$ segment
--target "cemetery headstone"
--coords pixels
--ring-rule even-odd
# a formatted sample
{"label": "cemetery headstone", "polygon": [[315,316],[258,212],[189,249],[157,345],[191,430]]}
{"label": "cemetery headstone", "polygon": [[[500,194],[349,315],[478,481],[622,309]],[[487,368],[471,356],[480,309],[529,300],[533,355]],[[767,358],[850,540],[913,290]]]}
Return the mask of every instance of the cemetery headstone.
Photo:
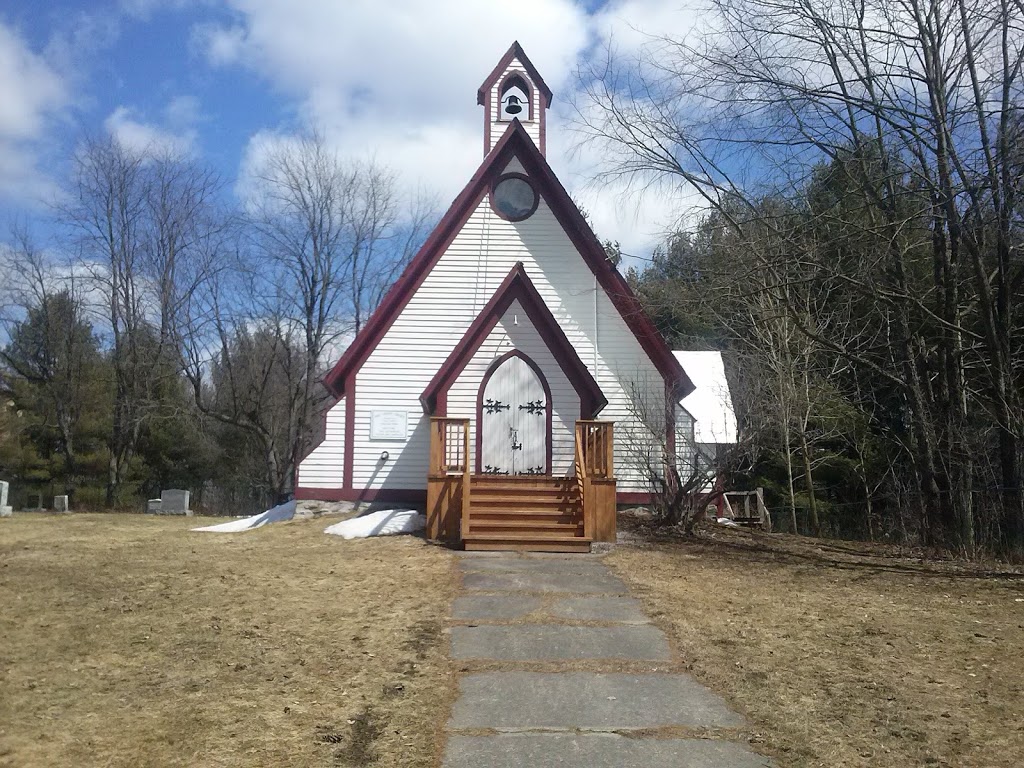
{"label": "cemetery headstone", "polygon": [[26,508],[32,510],[38,510],[42,508],[42,496],[39,494],[27,494]]}
{"label": "cemetery headstone", "polygon": [[66,495],[59,495],[54,497],[54,511],[59,514],[69,512],[69,497]]}
{"label": "cemetery headstone", "polygon": [[162,511],[162,500],[158,498],[154,499],[150,499],[147,501],[146,512],[148,514],[160,514]]}
{"label": "cemetery headstone", "polygon": [[189,508],[190,494],[189,490],[172,489],[161,491],[161,514],[178,515],[192,516],[192,512]]}
{"label": "cemetery headstone", "polygon": [[0,517],[10,517],[13,511],[12,507],[8,505],[8,501],[9,483],[5,481],[0,481]]}

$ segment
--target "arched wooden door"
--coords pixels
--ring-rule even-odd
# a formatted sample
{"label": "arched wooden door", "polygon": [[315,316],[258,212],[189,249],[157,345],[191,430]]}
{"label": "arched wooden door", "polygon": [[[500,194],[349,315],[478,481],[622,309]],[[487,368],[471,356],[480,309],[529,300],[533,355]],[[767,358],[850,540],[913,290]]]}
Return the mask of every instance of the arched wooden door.
{"label": "arched wooden door", "polygon": [[477,457],[478,471],[485,474],[546,474],[550,473],[551,445],[551,400],[549,387],[536,363],[515,349],[495,361],[483,379],[478,397]]}

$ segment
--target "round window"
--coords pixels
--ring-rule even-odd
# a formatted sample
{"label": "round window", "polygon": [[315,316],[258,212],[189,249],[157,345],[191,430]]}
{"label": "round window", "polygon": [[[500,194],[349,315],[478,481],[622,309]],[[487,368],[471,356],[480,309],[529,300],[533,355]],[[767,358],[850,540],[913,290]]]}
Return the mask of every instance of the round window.
{"label": "round window", "polygon": [[528,179],[524,176],[517,174],[509,174],[500,178],[494,186],[492,192],[492,206],[499,215],[511,221],[521,221],[532,215],[538,206],[539,200],[538,194]]}

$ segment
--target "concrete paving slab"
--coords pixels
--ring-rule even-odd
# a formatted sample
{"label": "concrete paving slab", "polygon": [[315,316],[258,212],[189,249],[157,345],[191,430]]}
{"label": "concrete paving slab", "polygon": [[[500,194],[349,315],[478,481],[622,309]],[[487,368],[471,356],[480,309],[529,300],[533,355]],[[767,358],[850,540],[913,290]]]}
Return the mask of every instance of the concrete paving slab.
{"label": "concrete paving slab", "polygon": [[458,659],[473,659],[503,661],[549,661],[579,659],[613,659],[647,661],[670,661],[671,657],[667,640],[661,631],[651,625],[623,625],[604,627],[561,625],[525,625],[457,626],[451,629],[452,657]]}
{"label": "concrete paving slab", "polygon": [[464,589],[480,591],[506,591],[551,593],[558,592],[585,594],[626,594],[629,590],[621,580],[607,572],[602,573],[598,572],[585,574],[566,572],[497,572],[493,573],[472,572],[463,574]]}
{"label": "concrete paving slab", "polygon": [[465,675],[460,682],[460,695],[455,704],[448,727],[455,730],[481,728],[508,729],[615,730],[679,726],[697,728],[735,728],[743,725],[743,719],[729,708],[724,700],[685,674],[663,674],[491,672]]}
{"label": "concrete paving slab", "polygon": [[649,619],[644,612],[639,601],[632,597],[614,596],[595,596],[593,597],[578,597],[558,598],[550,607],[551,614],[559,618],[586,621],[599,621],[633,623],[648,623]]}
{"label": "concrete paving slab", "polygon": [[464,559],[469,559],[495,557],[506,559],[531,559],[536,560],[545,559],[585,561],[590,560],[598,560],[602,558],[591,553],[579,552],[570,553],[550,552],[516,551],[488,551],[458,550],[453,553],[458,557]]}
{"label": "concrete paving slab", "polygon": [[591,574],[595,573],[610,574],[609,569],[598,559],[538,558],[515,557],[511,558],[506,556],[501,558],[463,558],[458,561],[459,568],[464,573],[473,571],[490,572],[509,572],[580,573]]}
{"label": "concrete paving slab", "polygon": [[542,606],[544,601],[541,597],[522,595],[469,595],[458,597],[454,602],[452,615],[454,619],[469,620],[508,620],[520,618],[536,610]]}
{"label": "concrete paving slab", "polygon": [[636,739],[610,734],[521,733],[490,736],[453,736],[449,738],[443,768],[604,768],[627,768],[638,766],[645,768],[764,768],[772,766],[768,759],[753,752],[744,743],[704,739]]}

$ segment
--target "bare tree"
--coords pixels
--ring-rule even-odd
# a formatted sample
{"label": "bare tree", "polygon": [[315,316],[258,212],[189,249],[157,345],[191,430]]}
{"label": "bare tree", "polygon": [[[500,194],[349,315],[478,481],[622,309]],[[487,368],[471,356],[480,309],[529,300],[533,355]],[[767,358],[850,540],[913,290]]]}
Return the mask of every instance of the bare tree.
{"label": "bare tree", "polygon": [[[803,334],[900,391],[906,402],[917,489],[927,536],[972,551],[976,541],[972,489],[978,470],[960,448],[977,412],[991,417],[1002,493],[1002,545],[1009,550],[1024,547],[1024,506],[1021,495],[1022,422],[1018,299],[1023,275],[1019,249],[1019,151],[1016,144],[1024,55],[1024,13],[1018,0],[905,0],[893,3],[876,0],[815,0],[795,4],[781,0],[713,0],[706,31],[681,40],[654,36],[636,62],[623,64],[611,53],[604,68],[583,73],[588,98],[580,103],[579,124],[585,138],[602,144],[609,177],[689,185],[738,233],[765,219],[756,210],[764,195],[796,195],[822,161],[843,165],[865,203],[863,216],[849,223],[877,245],[867,258],[874,263],[848,271],[821,259],[820,241],[796,241],[785,258],[804,267],[801,278],[841,282],[873,305],[872,315],[886,317],[887,348],[868,344],[873,332],[835,339],[827,326],[803,326],[799,312],[791,313]],[[760,249],[753,254],[767,270],[778,264],[777,255]]]}
{"label": "bare tree", "polygon": [[214,175],[184,158],[157,151],[134,152],[111,138],[87,140],[75,155],[72,185],[73,199],[62,211],[76,234],[81,262],[103,299],[104,331],[109,334],[114,393],[106,503],[113,506],[144,424],[159,412],[160,403],[155,391],[167,377],[176,377],[181,371],[180,330],[191,302],[214,262],[209,244],[210,234],[221,225],[213,211],[218,182]]}
{"label": "bare tree", "polygon": [[681,526],[686,533],[692,533],[696,525],[703,520],[706,507],[717,495],[716,483],[730,458],[724,453],[711,455],[699,447],[694,440],[694,418],[682,407],[654,394],[657,388],[652,388],[644,377],[639,376],[630,382],[627,410],[630,417],[617,425],[621,447],[619,451],[626,473],[645,482],[654,498],[653,511],[659,522]]}
{"label": "bare tree", "polygon": [[195,310],[190,336],[188,373],[197,401],[208,415],[237,429],[257,446],[265,464],[264,484],[273,500],[280,501],[290,495],[296,467],[310,446],[315,431],[314,418],[322,411],[327,394],[318,382],[330,358],[363,324],[421,239],[428,216],[426,205],[401,206],[393,174],[370,163],[344,161],[318,133],[269,148],[258,171],[258,182],[243,228],[251,235],[243,239],[231,261],[233,269],[206,284],[202,310]]}

